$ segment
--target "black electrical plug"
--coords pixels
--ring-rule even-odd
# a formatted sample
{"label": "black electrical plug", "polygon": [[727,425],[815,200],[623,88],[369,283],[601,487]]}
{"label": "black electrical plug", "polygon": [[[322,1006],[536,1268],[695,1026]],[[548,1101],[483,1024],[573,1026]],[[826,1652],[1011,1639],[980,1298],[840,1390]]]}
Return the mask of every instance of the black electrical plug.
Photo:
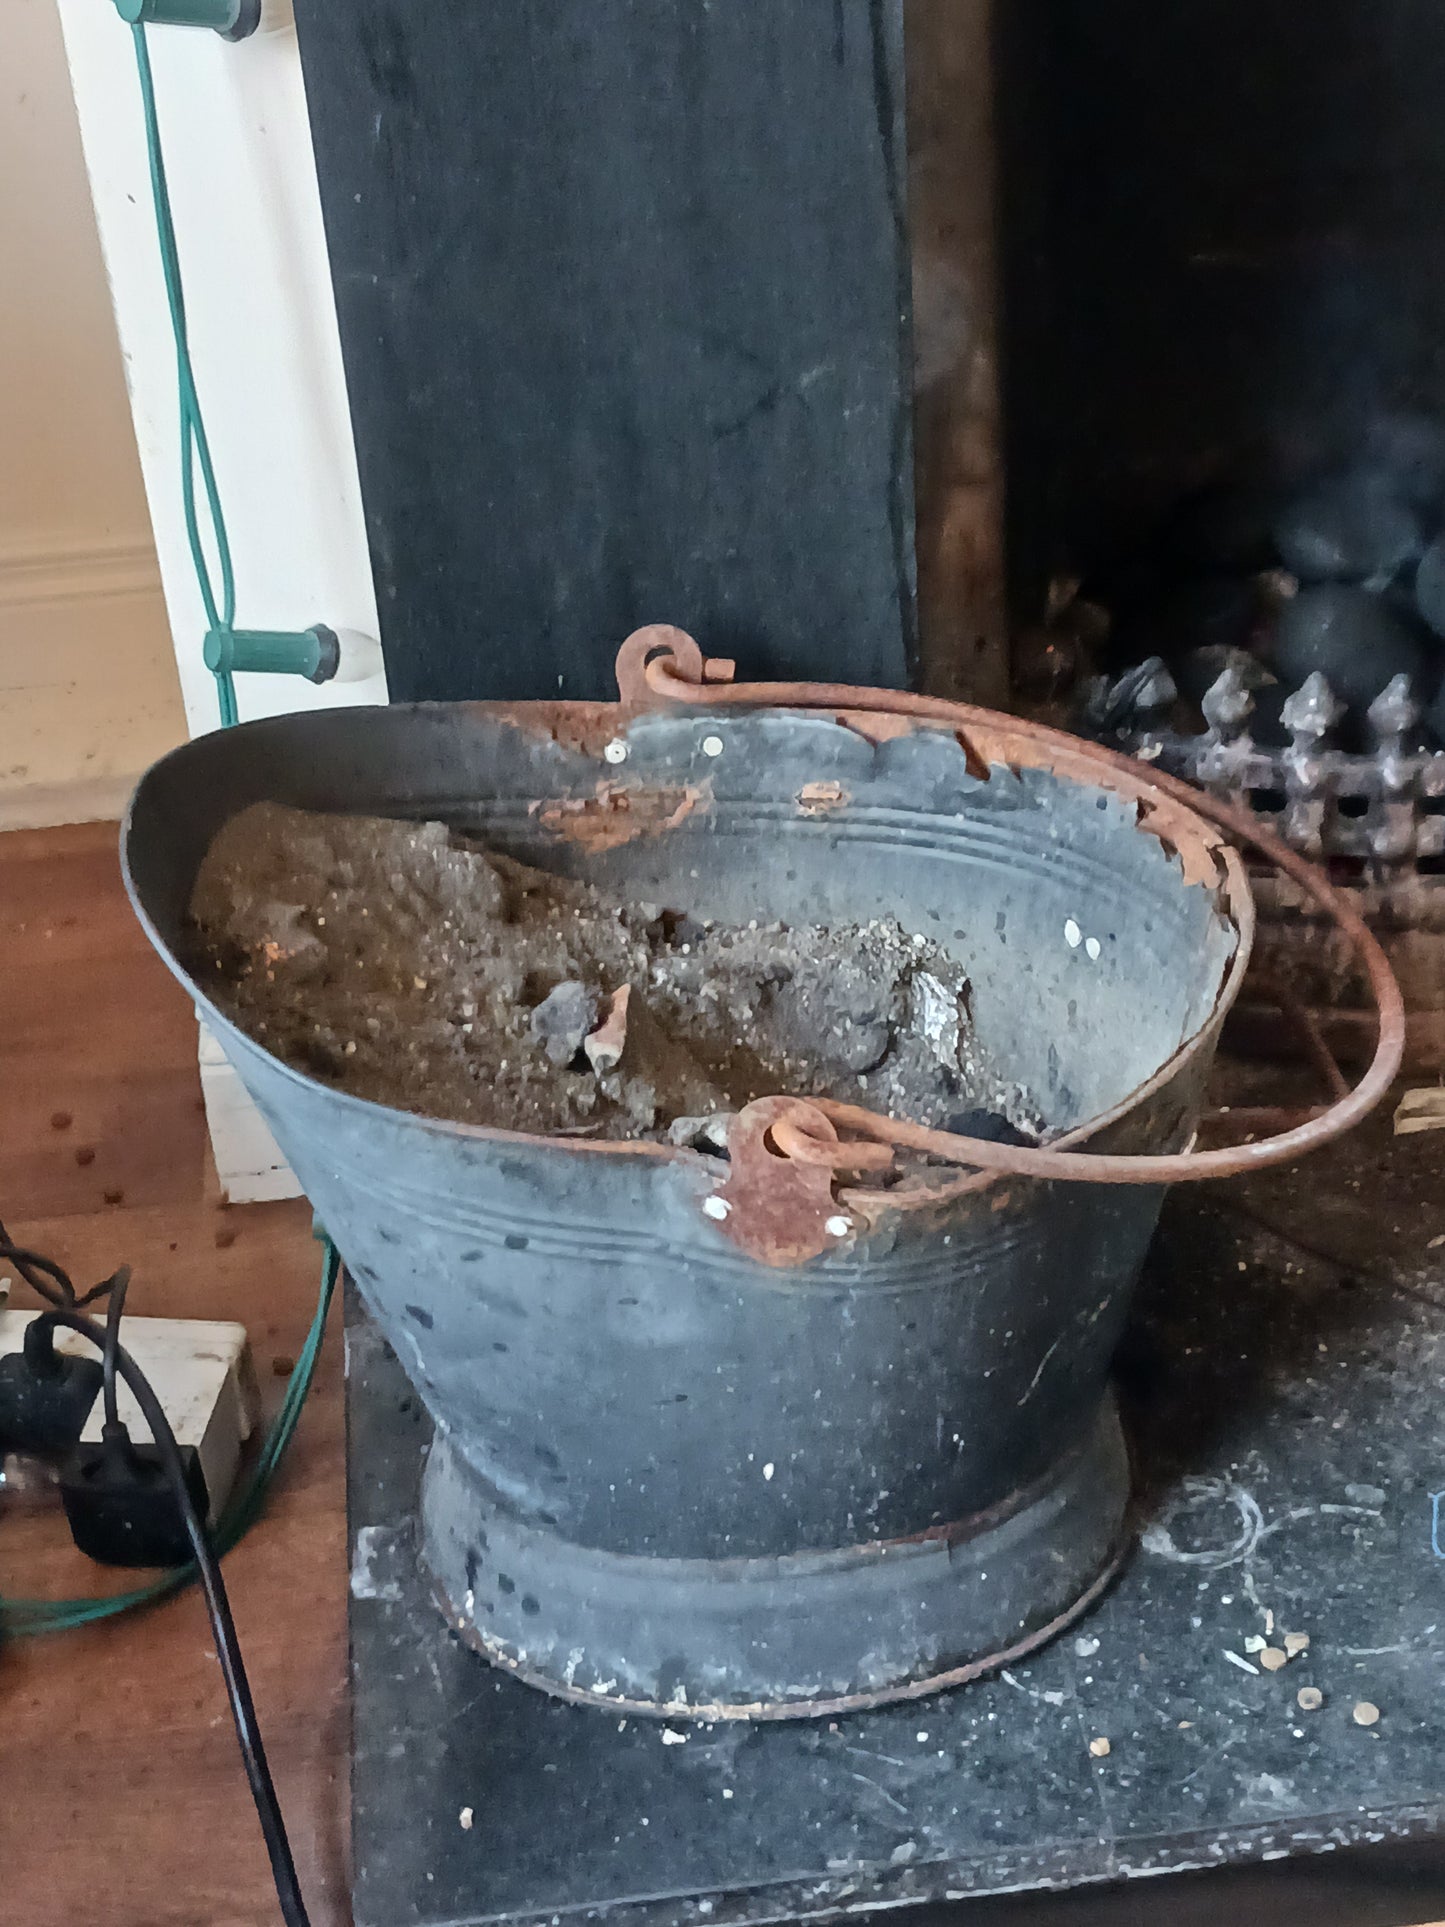
{"label": "black electrical plug", "polygon": [[98,1359],[65,1355],[56,1349],[54,1324],[43,1313],[27,1325],[21,1351],[0,1358],[0,1441],[7,1450],[38,1455],[64,1453],[77,1443],[102,1387],[103,1371]]}
{"label": "black electrical plug", "polygon": [[[124,1423],[105,1423],[100,1441],[77,1444],[61,1468],[60,1490],[72,1535],[79,1549],[98,1563],[127,1567],[176,1567],[187,1563],[193,1555],[175,1492],[155,1446],[134,1444]],[[196,1447],[180,1446],[179,1451],[196,1512],[205,1519],[210,1500]]]}

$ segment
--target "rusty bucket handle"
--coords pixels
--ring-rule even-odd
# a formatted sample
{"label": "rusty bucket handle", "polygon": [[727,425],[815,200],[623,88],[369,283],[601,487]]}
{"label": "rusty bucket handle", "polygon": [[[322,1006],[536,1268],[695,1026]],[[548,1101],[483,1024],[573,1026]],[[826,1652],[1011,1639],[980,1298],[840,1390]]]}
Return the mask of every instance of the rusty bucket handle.
{"label": "rusty bucket handle", "polygon": [[[709,709],[770,707],[888,715],[941,724],[955,731],[967,752],[971,731],[986,735],[1004,726],[1012,734],[1127,778],[1137,793],[1183,805],[1290,877],[1345,935],[1368,980],[1378,1015],[1378,1035],[1372,1060],[1358,1083],[1320,1112],[1292,1129],[1246,1143],[1165,1154],[1127,1155],[1001,1144],[881,1116],[862,1107],[815,1097],[805,1105],[856,1137],[994,1174],[1100,1184],[1169,1184],[1227,1177],[1292,1161],[1346,1133],[1381,1102],[1400,1068],[1406,1039],[1403,1000],[1385,953],[1359,913],[1318,868],[1257,822],[1248,812],[1122,754],[1047,726],[912,692],[823,683],[734,683],[732,662],[705,659],[694,638],[669,625],[651,625],[629,635],[618,654],[617,677],[623,708],[636,710],[689,702]],[[799,1116],[814,1159],[820,1150],[817,1133]],[[857,1155],[850,1152],[839,1167],[857,1169]]]}

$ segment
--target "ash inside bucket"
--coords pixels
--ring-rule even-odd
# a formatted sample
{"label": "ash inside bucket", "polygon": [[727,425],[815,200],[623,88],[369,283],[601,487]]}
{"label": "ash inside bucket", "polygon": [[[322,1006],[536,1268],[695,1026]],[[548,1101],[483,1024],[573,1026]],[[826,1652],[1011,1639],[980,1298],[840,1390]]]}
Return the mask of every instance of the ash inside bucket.
{"label": "ash inside bucket", "polygon": [[305,812],[264,803],[237,815],[217,837],[199,871],[190,906],[195,972],[238,1025],[277,1056],[340,1089],[393,1107],[450,1120],[536,1132],[724,1144],[726,1116],[757,1096],[778,1093],[826,1095],[942,1127],[1035,1141],[1039,1118],[1026,1093],[1003,1077],[973,1034],[966,974],[938,945],[888,919],[828,927],[702,921],[660,902],[632,901],[515,861],[441,825]]}

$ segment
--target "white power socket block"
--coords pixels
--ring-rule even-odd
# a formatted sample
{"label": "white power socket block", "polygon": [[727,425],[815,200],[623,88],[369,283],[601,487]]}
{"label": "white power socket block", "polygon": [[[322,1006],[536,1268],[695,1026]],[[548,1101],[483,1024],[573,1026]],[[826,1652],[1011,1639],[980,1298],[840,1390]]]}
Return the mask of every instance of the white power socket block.
{"label": "white power socket block", "polygon": [[[121,1342],[148,1380],[172,1426],[178,1445],[197,1448],[213,1520],[234,1486],[243,1444],[257,1423],[261,1403],[245,1328],[233,1322],[187,1320],[125,1315],[121,1327]],[[0,1355],[21,1350],[26,1328],[41,1312],[0,1310]],[[124,1382],[118,1386],[118,1412],[136,1444],[152,1443],[150,1430]],[[58,1331],[56,1348],[66,1354],[96,1358],[96,1348],[76,1332]],[[104,1403],[98,1394],[82,1434],[83,1442],[100,1440]]]}

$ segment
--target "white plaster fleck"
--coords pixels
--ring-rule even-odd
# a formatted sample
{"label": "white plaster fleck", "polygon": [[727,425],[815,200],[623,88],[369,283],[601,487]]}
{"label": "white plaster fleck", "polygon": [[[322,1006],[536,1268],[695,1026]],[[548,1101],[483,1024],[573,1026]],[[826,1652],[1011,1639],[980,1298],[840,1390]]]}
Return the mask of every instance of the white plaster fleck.
{"label": "white plaster fleck", "polygon": [[350,1578],[350,1594],[355,1600],[399,1601],[402,1595],[399,1582],[395,1579],[379,1579],[376,1570],[377,1561],[390,1552],[394,1535],[392,1529],[381,1525],[368,1525],[357,1528]]}

